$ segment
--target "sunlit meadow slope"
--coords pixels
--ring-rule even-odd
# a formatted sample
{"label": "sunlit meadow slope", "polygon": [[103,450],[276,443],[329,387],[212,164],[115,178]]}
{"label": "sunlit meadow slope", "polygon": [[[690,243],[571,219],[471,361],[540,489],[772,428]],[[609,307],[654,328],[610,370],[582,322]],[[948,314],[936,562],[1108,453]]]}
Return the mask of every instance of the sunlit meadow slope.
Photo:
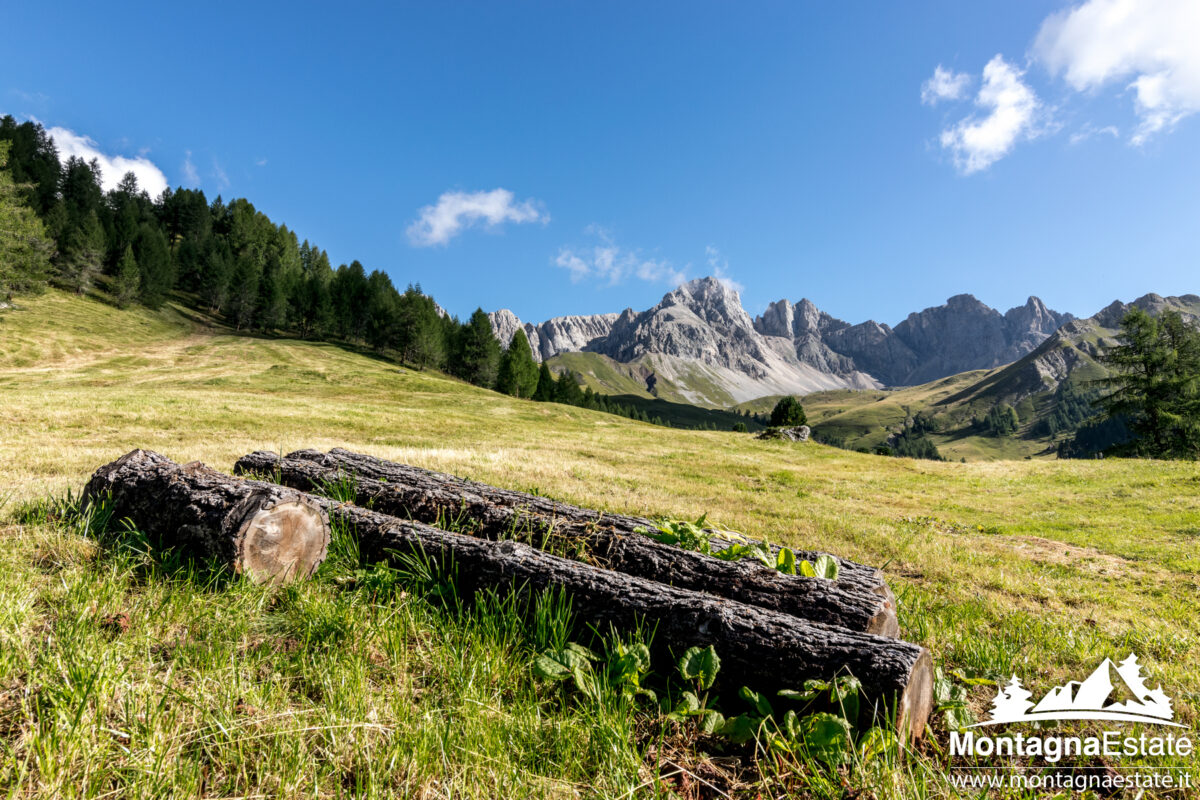
{"label": "sunlit meadow slope", "polygon": [[[942,666],[996,678],[1016,672],[1036,688],[1080,677],[1103,657],[1138,652],[1150,675],[1174,697],[1179,719],[1195,727],[1200,709],[1200,621],[1200,467],[1194,464],[1118,460],[945,463],[878,457],[816,445],[758,441],[745,434],[672,430],[570,407],[517,400],[331,345],[239,336],[179,309],[118,311],[97,301],[51,292],[0,315],[0,496],[4,518],[20,503],[80,488],[91,470],[135,447],[155,449],[179,461],[200,460],[224,470],[248,450],[344,447],[592,506],[647,515],[700,516],[758,537],[825,550],[884,568],[898,595],[904,635],[929,647]],[[972,704],[983,708],[993,690],[973,688]],[[10,523],[3,534],[13,542],[25,533]],[[43,575],[41,565],[24,565],[31,575]]]}

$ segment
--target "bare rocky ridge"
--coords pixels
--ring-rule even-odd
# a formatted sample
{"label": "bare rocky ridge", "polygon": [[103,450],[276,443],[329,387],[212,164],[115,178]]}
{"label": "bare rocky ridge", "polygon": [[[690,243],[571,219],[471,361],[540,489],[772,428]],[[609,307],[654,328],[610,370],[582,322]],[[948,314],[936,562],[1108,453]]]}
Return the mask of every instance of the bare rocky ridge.
{"label": "bare rocky ridge", "polygon": [[793,306],[787,299],[772,304],[755,322],[756,328],[765,333],[792,336],[799,358],[822,369],[857,370],[867,373],[884,385],[914,385],[965,371],[999,366],[1016,360],[1037,348],[1049,335],[1074,317],[1049,310],[1037,297],[1030,297],[1024,306],[1016,307],[1002,315],[967,293],[949,298],[946,304],[909,315],[894,328],[872,321],[851,325],[820,311],[806,298]]}
{"label": "bare rocky ridge", "polygon": [[1037,349],[1054,331],[1075,317],[1051,310],[1036,296],[1002,314],[967,294],[951,297],[946,304],[914,313],[893,328],[873,321],[853,324],[832,317],[807,300],[774,302],[755,320],[743,308],[738,293],[710,276],[685,283],[647,311],[556,318],[537,325],[522,322],[508,309],[489,314],[497,338],[506,346],[517,328],[525,330],[536,358],[544,360],[565,352],[596,352],[623,364],[638,364],[646,374],[647,389],[653,393],[657,379],[669,380],[688,400],[702,404],[726,405],[773,394],[800,394],[829,389],[914,385],[969,370],[992,368],[1016,361]]}
{"label": "bare rocky ridge", "polygon": [[537,325],[523,322],[508,308],[487,314],[501,346],[507,347],[518,327],[524,330],[536,360],[542,361],[563,352],[573,352],[583,350],[593,341],[607,336],[619,315],[613,313],[590,315],[556,317]]}

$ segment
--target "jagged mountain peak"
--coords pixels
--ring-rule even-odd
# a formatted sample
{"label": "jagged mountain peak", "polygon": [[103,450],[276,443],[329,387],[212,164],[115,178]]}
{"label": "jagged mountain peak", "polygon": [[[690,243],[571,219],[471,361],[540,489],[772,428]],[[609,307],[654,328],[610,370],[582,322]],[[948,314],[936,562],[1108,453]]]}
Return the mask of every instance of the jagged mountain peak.
{"label": "jagged mountain peak", "polygon": [[685,306],[704,319],[720,320],[727,323],[752,325],[750,318],[742,306],[739,293],[714,277],[704,277],[691,280],[665,295],[657,308],[675,305]]}
{"label": "jagged mountain peak", "polygon": [[[965,308],[990,311],[996,311],[985,304],[970,293],[959,293],[948,298],[944,307],[959,309]],[[934,309],[926,309],[927,312]]]}
{"label": "jagged mountain peak", "polygon": [[[743,308],[739,292],[716,277],[706,276],[681,284],[644,312],[627,309],[618,314],[555,318],[537,325],[522,322],[511,311],[503,310],[490,315],[499,339],[506,343],[517,328],[524,329],[536,354],[541,360],[563,352],[583,350],[603,354],[622,364],[638,363],[649,374],[657,370],[663,378],[713,382],[730,396],[746,399],[755,391],[797,393],[836,386],[911,385],[974,369],[990,368],[1013,362],[1039,347],[1056,329],[1075,318],[1052,310],[1036,295],[1003,314],[968,293],[954,294],[941,305],[914,312],[893,328],[874,321],[851,324],[833,317],[806,298],[773,302],[755,319]],[[1147,305],[1163,302],[1161,298],[1146,297]],[[708,378],[687,371],[703,370]],[[675,378],[662,371],[673,370]]]}

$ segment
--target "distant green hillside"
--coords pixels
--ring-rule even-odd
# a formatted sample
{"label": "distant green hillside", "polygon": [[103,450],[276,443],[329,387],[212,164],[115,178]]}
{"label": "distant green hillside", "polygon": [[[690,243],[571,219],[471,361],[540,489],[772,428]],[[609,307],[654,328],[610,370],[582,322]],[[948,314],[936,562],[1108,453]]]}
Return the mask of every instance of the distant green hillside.
{"label": "distant green hillside", "polygon": [[678,403],[656,398],[647,398],[635,395],[617,395],[609,398],[623,405],[635,408],[652,419],[659,418],[675,427],[732,431],[733,426],[740,422],[746,425],[749,432],[762,430],[765,426],[751,417],[734,410],[711,409],[686,403]]}
{"label": "distant green hillside", "polygon": [[[590,352],[568,352],[559,354],[547,360],[547,364],[556,372],[569,371],[574,373],[585,387],[590,387],[598,393],[614,395],[631,395],[648,399],[656,398],[676,403],[694,406],[730,408],[734,399],[698,364],[677,365],[676,370],[682,369],[685,373],[678,384],[666,377],[654,355],[646,355],[628,363],[622,363],[602,354]],[[713,403],[695,402],[696,397],[711,398]]]}
{"label": "distant green hillside", "polygon": [[[1115,304],[1094,317],[1068,323],[1027,356],[1005,367],[962,373],[919,386],[887,391],[834,391],[807,395],[803,401],[817,437],[853,449],[873,449],[885,445],[920,413],[935,429],[927,434],[946,459],[1005,459],[1055,456],[1058,442],[1069,436],[1090,411],[1091,401],[1100,390],[1093,382],[1109,374],[1097,357],[1116,340],[1120,318],[1127,307]],[[1190,294],[1177,299],[1149,295],[1135,302],[1153,313],[1175,308],[1194,319],[1200,316],[1200,298]],[[1010,406],[1016,415],[1015,430],[999,435],[988,426],[988,414],[1007,410]],[[745,403],[752,411],[760,406]]]}

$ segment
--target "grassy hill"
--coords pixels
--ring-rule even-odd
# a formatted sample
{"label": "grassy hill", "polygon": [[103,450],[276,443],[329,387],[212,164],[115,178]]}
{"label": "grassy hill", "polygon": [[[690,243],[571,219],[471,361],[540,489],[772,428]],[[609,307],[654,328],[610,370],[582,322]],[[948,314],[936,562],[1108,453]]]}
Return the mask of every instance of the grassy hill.
{"label": "grassy hill", "polygon": [[[631,396],[665,401],[699,408],[712,407],[727,409],[734,404],[734,399],[712,376],[704,366],[693,362],[681,362],[674,364],[670,370],[662,370],[659,357],[652,354],[643,355],[628,363],[618,362],[606,355],[590,352],[570,352],[558,354],[546,361],[557,374],[567,370],[575,374],[583,384],[602,394]],[[666,377],[666,373],[676,374],[677,382]]]}
{"label": "grassy hill", "polygon": [[[51,292],[0,314],[0,751],[0,784],[21,796],[354,796],[479,797],[666,796],[683,784],[676,765],[743,796],[788,790],[797,796],[958,797],[948,780],[945,723],[904,763],[876,759],[834,775],[801,761],[766,762],[603,699],[596,702],[532,678],[530,663],[542,641],[503,610],[448,611],[416,578],[364,574],[342,552],[314,583],[282,590],[209,580],[176,570],[134,547],[101,542],[57,517],[44,499],[80,489],[91,470],[137,446],[227,469],[248,450],[340,446],[614,511],[713,519],[733,529],[882,566],[898,595],[903,636],[927,646],[946,670],[998,679],[1017,673],[1035,693],[1087,674],[1101,659],[1135,652],[1195,736],[1200,716],[1196,572],[1200,569],[1200,467],[1194,464],[1120,460],[941,463],[875,457],[830,447],[758,441],[744,434],[668,429],[562,405],[521,401],[328,345],[241,336],[177,309],[117,311],[97,301]],[[993,373],[896,392],[810,398],[807,404],[818,425],[861,426],[865,437],[894,420],[905,404],[942,404]],[[968,700],[977,711],[987,707],[995,688],[971,685]],[[737,714],[740,700],[726,693],[721,706]]]}

